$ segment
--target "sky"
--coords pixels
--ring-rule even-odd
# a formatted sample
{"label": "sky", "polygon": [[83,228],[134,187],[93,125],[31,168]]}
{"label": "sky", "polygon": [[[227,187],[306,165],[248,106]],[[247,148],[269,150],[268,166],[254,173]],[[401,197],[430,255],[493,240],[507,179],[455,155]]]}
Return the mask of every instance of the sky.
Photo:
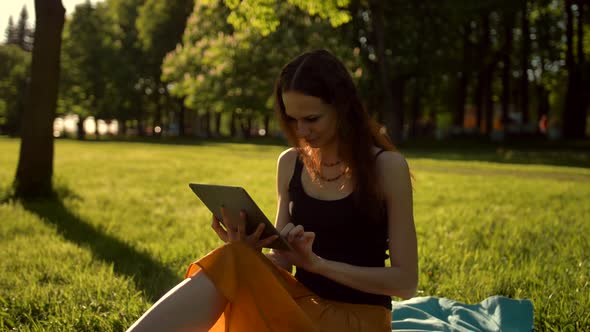
{"label": "sky", "polygon": [[[16,24],[21,10],[23,6],[26,6],[29,16],[28,23],[31,28],[34,24],[35,19],[34,6],[34,0],[0,0],[0,41],[4,42],[6,38],[5,33],[8,23],[9,17],[12,15],[14,24]],[[66,16],[72,14],[76,5],[85,2],[85,0],[61,0],[66,10]],[[101,0],[90,0],[94,3]]]}

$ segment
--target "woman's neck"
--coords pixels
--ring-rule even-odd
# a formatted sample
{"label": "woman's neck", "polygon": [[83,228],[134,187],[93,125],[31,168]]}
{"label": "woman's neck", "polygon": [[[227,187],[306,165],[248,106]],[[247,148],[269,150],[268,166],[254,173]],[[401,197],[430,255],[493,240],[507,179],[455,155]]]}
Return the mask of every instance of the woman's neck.
{"label": "woman's neck", "polygon": [[337,144],[333,144],[327,145],[319,149],[319,154],[320,160],[324,163],[330,164],[335,163],[341,161],[339,156],[338,153],[338,148]]}

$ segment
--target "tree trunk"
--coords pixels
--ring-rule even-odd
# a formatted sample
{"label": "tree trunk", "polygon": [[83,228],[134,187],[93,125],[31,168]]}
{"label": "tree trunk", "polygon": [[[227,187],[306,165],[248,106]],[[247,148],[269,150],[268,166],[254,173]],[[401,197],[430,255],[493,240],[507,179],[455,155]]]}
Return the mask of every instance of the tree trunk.
{"label": "tree trunk", "polygon": [[578,11],[577,26],[577,48],[578,64],[582,67],[585,61],[584,56],[584,46],[583,48],[584,42],[584,6],[587,1],[579,0],[577,2]]}
{"label": "tree trunk", "polygon": [[505,15],[504,22],[504,42],[502,54],[503,61],[502,76],[502,94],[501,101],[502,111],[501,122],[504,132],[509,121],[509,110],[511,95],[511,58],[513,38],[514,13],[508,10],[503,14]]}
{"label": "tree trunk", "polygon": [[420,98],[419,93],[420,95],[420,84],[417,83],[414,89],[411,99],[411,112],[410,135],[412,137],[417,137],[421,136],[421,126],[420,121],[421,115]]}
{"label": "tree trunk", "polygon": [[105,121],[106,127],[106,131],[107,129],[106,133],[107,137],[112,137],[113,135],[113,134],[110,129],[112,122],[112,120],[108,119],[106,119]]}
{"label": "tree trunk", "polygon": [[578,94],[577,103],[577,111],[575,114],[576,122],[575,137],[578,138],[585,138],[586,136],[588,109],[588,104],[590,101],[590,93],[589,88],[590,78],[588,75],[590,71],[587,67],[584,56],[584,9],[587,4],[587,1],[577,1],[578,8],[577,29],[577,48],[578,62],[577,69],[578,75],[578,86],[577,90]]}
{"label": "tree trunk", "polygon": [[490,57],[490,36],[489,15],[488,13],[484,13],[481,18],[481,37],[479,49],[480,50],[479,55],[480,62],[479,67],[479,71],[477,79],[477,84],[475,92],[476,116],[477,130],[482,131],[482,125],[485,112],[484,109],[486,107],[487,85],[489,80],[487,76],[488,72],[487,66],[488,66],[486,59]]}
{"label": "tree trunk", "polygon": [[236,128],[239,120],[235,110],[233,110],[231,114],[230,127],[230,135],[232,138],[236,138],[237,132]]}
{"label": "tree trunk", "polygon": [[[583,92],[581,90],[582,83],[580,69],[582,68],[581,64],[576,64],[573,52],[573,47],[574,21],[572,9],[572,0],[565,0],[566,22],[566,66],[568,73],[568,86],[566,96],[566,103],[563,115],[562,132],[564,138],[585,138],[586,116],[587,113],[582,101]],[[583,23],[579,20],[577,25],[578,31],[578,38],[583,37]]]}
{"label": "tree trunk", "polygon": [[137,119],[137,133],[139,137],[144,137],[146,134],[144,122],[144,113],[142,109],[140,109],[138,110]]}
{"label": "tree trunk", "polygon": [[184,98],[180,98],[182,99],[179,99],[179,103],[178,124],[178,134],[181,138],[185,136],[185,115],[186,107],[184,103]]}
{"label": "tree trunk", "polygon": [[127,122],[125,118],[122,117],[116,120],[118,120],[118,135],[121,136],[126,136],[127,134]]}
{"label": "tree trunk", "polygon": [[55,115],[58,92],[60,65],[61,38],[64,22],[65,10],[60,0],[35,0],[36,25],[34,38],[35,42],[32,56],[30,101],[24,111],[19,159],[14,184],[16,196],[26,198],[52,195],[52,182],[54,146],[53,135],[53,122]]}
{"label": "tree trunk", "polygon": [[572,113],[574,105],[574,91],[576,87],[575,70],[575,66],[573,52],[573,15],[571,5],[572,5],[571,0],[565,0],[566,24],[566,66],[568,73],[568,86],[566,96],[565,109],[563,115],[562,123],[563,137],[571,137],[573,127],[572,120]]}
{"label": "tree trunk", "polygon": [[467,92],[468,78],[465,70],[460,73],[460,77],[458,78],[457,93],[457,98],[456,102],[455,111],[453,114],[453,126],[456,128],[463,128],[465,107],[467,96]]}
{"label": "tree trunk", "polygon": [[383,4],[383,0],[370,0],[370,7],[372,15],[372,24],[375,35],[375,40],[377,61],[379,68],[379,77],[383,94],[382,105],[383,122],[387,128],[387,131],[394,143],[399,143],[402,139],[402,131],[401,110],[394,107],[392,91],[392,83],[389,74],[389,68],[385,50],[384,12]]}
{"label": "tree trunk", "polygon": [[215,130],[215,136],[217,137],[221,137],[221,116],[222,116],[221,112],[216,112],[214,116]]}
{"label": "tree trunk", "polygon": [[544,115],[546,118],[549,114],[550,110],[549,94],[550,95],[549,91],[541,84],[539,83],[537,88],[537,92],[539,116],[538,121],[541,121]]}
{"label": "tree trunk", "polygon": [[162,132],[163,128],[162,123],[162,110],[161,112],[162,107],[160,99],[160,95],[158,90],[158,86],[157,85],[154,92],[154,97],[155,111],[154,118],[152,124],[152,135],[154,136],[161,137]]}
{"label": "tree trunk", "polygon": [[481,129],[483,114],[483,84],[484,78],[483,76],[484,70],[480,69],[477,75],[477,81],[474,93],[476,94],[474,96],[475,110],[476,126],[479,133]]}
{"label": "tree trunk", "polygon": [[243,136],[246,139],[250,139],[251,137],[252,120],[252,116],[251,115],[247,115],[241,118],[240,124]]}
{"label": "tree trunk", "polygon": [[492,95],[493,97],[493,79],[495,68],[495,61],[494,63],[489,64],[485,70],[486,72],[484,76],[484,95],[485,123],[484,134],[488,135],[492,133],[494,117],[494,105]]}
{"label": "tree trunk", "polygon": [[79,140],[83,140],[85,139],[85,135],[84,122],[86,119],[86,117],[79,116],[78,122],[77,125],[77,139]]}
{"label": "tree trunk", "polygon": [[465,106],[467,98],[467,90],[470,73],[467,67],[470,62],[470,43],[469,36],[471,32],[470,22],[464,26],[463,51],[462,60],[463,66],[461,71],[457,80],[457,90],[455,109],[453,116],[453,126],[458,129],[463,129],[464,119]]}
{"label": "tree trunk", "polygon": [[521,66],[520,89],[520,111],[522,115],[522,121],[525,126],[529,123],[529,82],[528,78],[529,60],[531,50],[530,33],[530,27],[528,13],[528,0],[523,0],[522,17],[522,43]]}
{"label": "tree trunk", "polygon": [[493,126],[494,113],[492,96],[493,94],[493,77],[496,65],[498,60],[495,54],[493,54],[490,46],[491,44],[490,22],[488,13],[484,13],[482,16],[482,36],[480,50],[481,50],[480,57],[481,58],[480,71],[478,75],[478,83],[476,99],[477,105],[477,125],[479,130],[485,134],[490,134],[492,130]]}
{"label": "tree trunk", "polygon": [[585,15],[587,15],[585,11],[590,5],[587,1],[579,1],[578,5],[579,9],[578,22],[578,59],[582,73],[580,83],[582,87],[587,87],[580,89],[580,110],[581,114],[579,116],[581,137],[585,137],[587,129],[587,120],[590,103],[590,89],[587,89],[590,85],[590,64],[585,61],[584,54],[584,19],[590,22]]}
{"label": "tree trunk", "polygon": [[265,114],[263,119],[263,123],[264,135],[266,137],[270,136],[269,129],[270,125],[270,116],[269,114]]}
{"label": "tree trunk", "polygon": [[543,77],[546,71],[545,63],[545,59],[542,54],[540,57],[541,68],[541,72],[539,76],[537,84],[538,112],[538,118],[537,120],[538,124],[537,129],[543,133],[543,129],[538,126],[543,122],[541,121],[545,121],[548,127],[548,119],[550,111],[549,92],[545,87],[541,81],[540,77]]}
{"label": "tree trunk", "polygon": [[405,107],[404,106],[404,100],[406,84],[406,79],[402,77],[398,77],[392,81],[392,92],[391,92],[393,99],[393,107],[398,113],[398,119],[400,128],[399,131],[400,142],[403,136],[403,123],[404,119],[403,119]]}
{"label": "tree trunk", "polygon": [[211,130],[210,121],[211,123],[210,115],[211,111],[206,111],[206,112],[203,116],[202,121],[203,119],[203,128],[204,134],[206,138],[211,138]]}
{"label": "tree trunk", "polygon": [[95,140],[99,140],[100,138],[99,128],[98,121],[99,120],[98,117],[95,116],[94,118],[95,126]]}

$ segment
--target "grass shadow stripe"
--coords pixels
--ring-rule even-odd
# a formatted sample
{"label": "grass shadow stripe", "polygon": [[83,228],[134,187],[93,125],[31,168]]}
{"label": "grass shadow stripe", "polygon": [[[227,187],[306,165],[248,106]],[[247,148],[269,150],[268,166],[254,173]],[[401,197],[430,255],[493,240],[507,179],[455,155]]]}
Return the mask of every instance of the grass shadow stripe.
{"label": "grass shadow stripe", "polygon": [[540,171],[529,172],[525,171],[517,170],[488,169],[482,168],[474,168],[457,166],[449,167],[436,167],[421,165],[412,166],[412,171],[420,171],[438,173],[448,173],[460,175],[489,176],[502,176],[524,178],[537,179],[544,180],[565,181],[590,182],[590,175],[570,173],[564,173]]}
{"label": "grass shadow stripe", "polygon": [[114,272],[120,275],[131,277],[138,289],[153,303],[174,285],[179,282],[181,277],[169,268],[146,253],[139,251],[132,246],[113,236],[106,234],[95,226],[83,220],[68,210],[59,198],[42,200],[27,202],[22,202],[23,207],[36,215],[45,222],[56,226],[59,233],[67,240],[81,247],[89,248],[94,258],[104,262],[113,264]]}

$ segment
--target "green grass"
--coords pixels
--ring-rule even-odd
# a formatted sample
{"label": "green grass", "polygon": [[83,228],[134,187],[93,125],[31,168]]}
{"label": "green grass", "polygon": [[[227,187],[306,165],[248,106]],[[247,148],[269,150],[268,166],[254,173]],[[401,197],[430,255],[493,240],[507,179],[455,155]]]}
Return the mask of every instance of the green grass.
{"label": "green grass", "polygon": [[[0,330],[43,331],[123,331],[165,291],[181,280],[188,263],[221,244],[209,227],[210,215],[186,185],[190,182],[210,182],[244,186],[270,217],[275,213],[275,160],[284,147],[270,144],[258,145],[227,142],[190,144],[155,144],[151,142],[81,142],[62,140],[56,142],[55,177],[58,199],[25,203],[8,201],[0,206]],[[405,152],[415,177],[414,208],[419,243],[420,265],[419,296],[434,295],[473,304],[495,294],[533,300],[536,330],[590,330],[590,168],[558,166],[583,163],[589,159],[589,152],[582,151],[537,153],[531,160],[546,165],[526,164],[528,151],[516,148],[506,159],[506,149],[472,149],[470,154],[459,149],[451,151],[408,147]],[[9,188],[16,168],[19,144],[15,139],[0,138],[0,188]]]}

